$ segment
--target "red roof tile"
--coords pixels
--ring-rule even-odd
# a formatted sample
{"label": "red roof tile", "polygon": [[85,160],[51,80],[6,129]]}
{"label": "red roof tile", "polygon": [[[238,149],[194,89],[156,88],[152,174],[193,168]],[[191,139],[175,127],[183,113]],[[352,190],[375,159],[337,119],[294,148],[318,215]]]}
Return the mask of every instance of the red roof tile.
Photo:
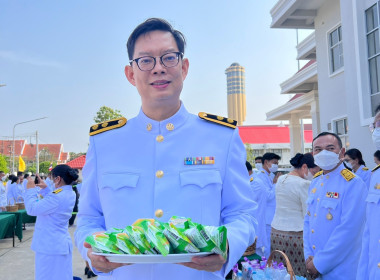
{"label": "red roof tile", "polygon": [[[290,143],[290,139],[289,128],[288,126],[283,127],[275,126],[239,126],[239,133],[242,140],[244,144],[259,144],[282,143]],[[311,143],[313,138],[312,139],[312,134],[311,125],[305,125],[304,138],[306,143]]]}
{"label": "red roof tile", "polygon": [[[44,149],[48,151],[48,152],[52,157],[46,158],[46,161],[59,161],[61,156],[61,152],[63,151],[63,145],[61,144],[38,144],[38,149],[40,153],[40,158],[42,155],[42,160],[44,160],[43,155],[41,152]],[[34,144],[26,144],[25,147],[23,155],[24,159],[33,161],[36,157],[36,145]]]}
{"label": "red roof tile", "polygon": [[60,161],[63,162],[67,162],[68,159],[69,161],[69,153],[67,152],[62,152],[61,154]]}
{"label": "red roof tile", "polygon": [[74,159],[74,160],[68,162],[67,165],[69,165],[71,168],[82,169],[85,164],[86,159],[86,155],[81,155],[83,156],[79,156],[79,157]]}
{"label": "red roof tile", "polygon": [[[6,156],[11,156],[12,154],[12,148],[13,140],[0,140],[0,154],[2,154]],[[26,141],[24,140],[15,140],[15,156],[19,156],[23,151]]]}

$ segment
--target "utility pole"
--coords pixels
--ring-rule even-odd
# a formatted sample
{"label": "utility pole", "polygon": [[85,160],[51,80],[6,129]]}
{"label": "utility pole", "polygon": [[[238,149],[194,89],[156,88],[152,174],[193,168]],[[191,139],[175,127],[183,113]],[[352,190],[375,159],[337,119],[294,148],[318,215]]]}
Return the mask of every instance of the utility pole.
{"label": "utility pole", "polygon": [[36,131],[36,174],[39,173],[39,156],[38,141],[38,131]]}

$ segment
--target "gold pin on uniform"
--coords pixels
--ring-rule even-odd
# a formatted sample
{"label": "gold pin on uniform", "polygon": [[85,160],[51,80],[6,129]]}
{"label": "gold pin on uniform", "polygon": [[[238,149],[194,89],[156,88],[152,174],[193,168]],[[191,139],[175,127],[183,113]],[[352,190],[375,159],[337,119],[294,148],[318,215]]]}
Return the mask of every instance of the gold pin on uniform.
{"label": "gold pin on uniform", "polygon": [[159,209],[158,208],[155,212],[155,216],[158,218],[161,218],[163,215],[163,210]]}
{"label": "gold pin on uniform", "polygon": [[330,212],[330,210],[327,211],[329,211],[327,215],[326,216],[327,220],[332,220],[333,218],[333,216]]}

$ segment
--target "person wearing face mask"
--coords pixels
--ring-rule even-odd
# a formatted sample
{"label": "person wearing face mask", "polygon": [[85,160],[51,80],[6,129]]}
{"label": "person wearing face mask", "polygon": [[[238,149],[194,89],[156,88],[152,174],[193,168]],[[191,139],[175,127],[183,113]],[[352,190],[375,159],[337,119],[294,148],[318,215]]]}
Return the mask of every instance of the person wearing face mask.
{"label": "person wearing face mask", "polygon": [[[77,180],[78,176],[76,172],[67,165],[57,165],[52,171],[52,174],[55,190],[44,197],[43,199],[37,200],[37,195],[38,191],[35,183],[32,178],[28,179],[25,203],[25,207],[28,215],[37,216],[31,248],[35,253],[35,280],[53,279],[62,280],[73,280],[72,265],[72,243],[70,235],[68,231],[68,222],[72,214],[72,210],[75,203],[75,194],[72,190],[71,183]],[[38,182],[37,186],[43,189],[47,187],[46,183],[37,175]]]}
{"label": "person wearing face mask", "polygon": [[310,185],[307,203],[307,213],[304,220],[304,254],[307,272],[313,277],[320,277],[317,279],[330,280],[342,279],[349,280],[362,279],[356,277],[361,246],[361,239],[364,227],[365,215],[365,199],[367,195],[367,188],[364,182],[352,172],[345,168],[341,160],[345,152],[341,140],[338,135],[328,132],[323,132],[314,138],[312,144],[313,154],[315,162],[322,170],[315,175]]}
{"label": "person wearing face mask", "polygon": [[346,152],[344,157],[345,165],[352,170],[355,175],[359,176],[365,183],[367,186],[367,188],[369,188],[371,173],[369,169],[367,168],[362,156],[361,152],[357,149],[353,148],[354,149],[351,149]]}
{"label": "person wearing face mask", "polygon": [[[290,160],[290,164],[294,167],[294,170],[287,174],[279,177],[275,190],[276,204],[276,209],[272,224],[271,237],[271,250],[281,250],[288,256],[293,267],[295,274],[306,277],[307,276],[306,269],[304,265],[303,244],[303,228],[304,216],[306,215],[308,191],[313,176],[319,171],[319,167],[315,165],[313,156],[309,153],[305,154],[298,153]],[[280,261],[280,259],[275,261]]]}
{"label": "person wearing face mask", "polygon": [[255,158],[255,171],[253,172],[257,173],[261,171],[262,167],[262,157],[260,156],[256,157]]}
{"label": "person wearing face mask", "polygon": [[266,202],[265,220],[266,224],[266,239],[267,239],[265,243],[267,244],[266,254],[270,254],[270,243],[271,229],[271,225],[274,215],[276,206],[275,193],[275,182],[271,176],[271,174],[276,172],[278,169],[278,162],[281,158],[280,156],[274,153],[265,153],[262,159],[263,167],[257,175],[255,179],[257,178],[258,183],[264,186],[262,189],[265,190]]}
{"label": "person wearing face mask", "polygon": [[[379,221],[380,213],[380,165],[377,165],[372,171],[368,195],[366,201],[366,222],[362,240],[362,245],[361,254],[357,274],[357,279],[369,280],[376,279],[380,279],[380,225]],[[373,142],[378,152],[380,149],[380,112],[378,112],[375,117],[372,136]]]}

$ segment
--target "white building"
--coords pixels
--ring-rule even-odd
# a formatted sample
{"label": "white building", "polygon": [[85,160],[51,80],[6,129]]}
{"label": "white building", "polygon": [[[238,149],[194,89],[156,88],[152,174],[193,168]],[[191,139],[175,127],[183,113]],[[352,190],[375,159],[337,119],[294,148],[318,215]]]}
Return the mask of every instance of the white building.
{"label": "white building", "polygon": [[281,94],[300,94],[292,101],[267,113],[267,120],[288,120],[291,128],[291,139],[295,139],[293,145],[295,151],[299,150],[301,119],[310,118],[313,122],[313,136],[322,131],[330,131],[339,134],[346,148],[357,148],[361,151],[368,166],[374,166],[373,157],[375,150],[368,127],[373,119],[375,109],[380,103],[380,50],[379,27],[379,2],[374,0],[279,0],[271,11],[272,21],[271,28],[314,29],[314,32],[297,46],[297,59],[311,60],[307,65],[293,76],[281,84]]}

